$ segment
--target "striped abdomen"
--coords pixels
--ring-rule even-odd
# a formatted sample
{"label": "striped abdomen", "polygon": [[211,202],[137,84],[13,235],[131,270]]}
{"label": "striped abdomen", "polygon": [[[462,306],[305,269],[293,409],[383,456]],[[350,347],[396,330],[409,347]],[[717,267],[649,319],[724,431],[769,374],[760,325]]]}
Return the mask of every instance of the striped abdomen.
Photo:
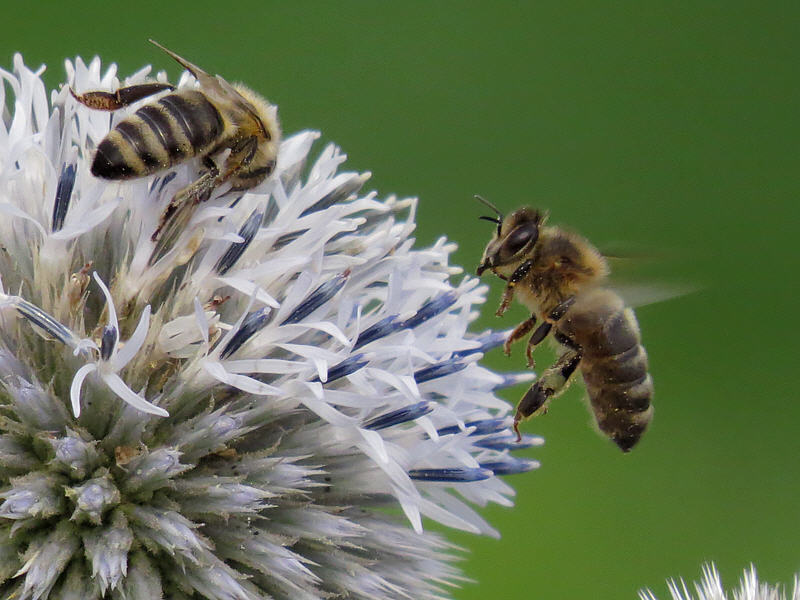
{"label": "striped abdomen", "polygon": [[573,305],[558,325],[561,332],[579,345],[582,350],[581,369],[595,417],[600,429],[614,441],[626,453],[637,443],[652,418],[653,410],[651,403],[653,392],[652,380],[648,372],[647,355],[642,345],[637,321],[632,309],[626,307],[618,295],[607,289],[597,288],[579,296]]}
{"label": "striped abdomen", "polygon": [[99,144],[91,169],[93,175],[107,179],[125,179],[146,176],[195,156],[205,154],[217,144],[224,130],[223,118],[211,102],[199,91],[186,90],[171,93],[141,108],[118,124]]}

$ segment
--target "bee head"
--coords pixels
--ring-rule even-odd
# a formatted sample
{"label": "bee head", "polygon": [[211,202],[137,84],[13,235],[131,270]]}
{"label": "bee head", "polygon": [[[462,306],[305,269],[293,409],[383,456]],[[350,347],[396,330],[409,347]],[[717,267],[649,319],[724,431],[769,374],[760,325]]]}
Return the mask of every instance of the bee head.
{"label": "bee head", "polygon": [[[539,231],[546,218],[545,214],[537,210],[527,207],[521,208],[504,217],[495,208],[484,201],[489,206],[496,211],[498,217],[480,217],[482,218],[497,223],[497,230],[485,249],[481,263],[476,271],[479,276],[487,269],[491,269],[501,276],[507,271],[511,272],[524,260],[531,255],[539,237]],[[502,272],[497,273],[498,267]]]}

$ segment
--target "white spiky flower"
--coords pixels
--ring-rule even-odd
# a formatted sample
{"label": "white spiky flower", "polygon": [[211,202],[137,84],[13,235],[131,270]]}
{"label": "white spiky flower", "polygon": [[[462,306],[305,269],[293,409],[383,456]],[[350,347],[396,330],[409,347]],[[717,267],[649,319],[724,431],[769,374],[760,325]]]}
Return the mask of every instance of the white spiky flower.
{"label": "white spiky flower", "polygon": [[[453,245],[443,240],[426,249],[413,248],[414,202],[359,193],[367,175],[337,171],[345,157],[332,145],[306,164],[316,133],[302,132],[282,142],[276,174],[246,195],[219,193],[198,208],[172,252],[151,264],[151,236],[166,202],[198,174],[197,162],[122,184],[98,180],[88,170],[92,151],[121,115],[96,112],[74,102],[66,87],[47,96],[40,77],[15,56],[13,73],[0,71],[14,95],[0,121],[0,560],[0,598],[169,599],[443,598],[462,575],[452,564],[454,550],[441,537],[423,530],[423,517],[478,534],[495,533],[470,505],[509,504],[514,490],[496,476],[534,469],[536,462],[512,457],[508,450],[541,443],[536,437],[514,445],[506,403],[494,396],[496,388],[530,378],[530,374],[499,376],[476,363],[484,351],[502,342],[502,333],[470,334],[467,329],[486,293],[472,277],[449,283],[459,270],[447,265]],[[102,74],[99,59],[87,64],[66,62],[67,84],[79,91],[117,88],[114,65]],[[150,70],[145,68],[124,83],[141,82]],[[0,106],[6,106],[5,86],[0,84]],[[179,85],[194,85],[186,74]]]}
{"label": "white spiky flower", "polygon": [[[759,580],[754,565],[744,571],[738,588],[729,593],[725,591],[721,578],[715,566],[712,564],[703,566],[702,573],[702,581],[694,583],[695,596],[689,589],[683,579],[668,581],[668,588],[673,600],[788,600],[800,600],[800,580],[796,576],[791,596],[786,595],[783,586],[772,586]],[[640,600],[658,600],[651,590],[645,590],[639,593]]]}

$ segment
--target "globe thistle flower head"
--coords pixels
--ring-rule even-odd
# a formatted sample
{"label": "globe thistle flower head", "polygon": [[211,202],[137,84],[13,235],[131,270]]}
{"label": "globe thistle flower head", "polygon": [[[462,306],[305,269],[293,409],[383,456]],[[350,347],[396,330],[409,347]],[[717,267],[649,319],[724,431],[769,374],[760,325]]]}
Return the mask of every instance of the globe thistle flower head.
{"label": "globe thistle flower head", "polygon": [[[772,586],[759,580],[754,565],[744,571],[738,588],[734,589],[730,594],[725,590],[719,573],[714,565],[710,564],[703,567],[702,572],[703,576],[701,581],[694,584],[694,595],[683,580],[668,580],[668,587],[672,600],[788,600],[800,600],[800,581],[796,575],[791,596],[787,596],[782,586]],[[645,590],[639,593],[640,600],[658,600],[651,590]]]}
{"label": "globe thistle flower head", "polygon": [[[164,207],[202,168],[198,159],[147,177],[119,183],[95,179],[87,168],[94,148],[125,114],[92,111],[74,101],[69,91],[118,89],[114,66],[102,72],[99,60],[66,62],[67,86],[47,97],[39,75],[15,56],[13,72],[0,71],[0,105],[8,105],[0,124],[0,363],[0,596],[12,598],[236,599],[285,598],[441,598],[462,577],[452,564],[455,548],[423,528],[423,517],[476,534],[497,535],[472,507],[494,502],[509,506],[513,490],[499,476],[529,471],[538,463],[511,456],[510,450],[542,443],[530,435],[515,445],[506,403],[495,396],[496,389],[531,379],[533,374],[498,375],[477,364],[484,352],[502,343],[505,333],[469,333],[486,290],[470,277],[449,283],[461,271],[447,263],[454,246],[443,239],[427,249],[413,247],[415,201],[361,192],[369,175],[338,171],[346,157],[332,144],[311,159],[316,132],[301,132],[282,141],[275,175],[246,194],[220,188],[196,210],[169,250],[155,255],[151,238]],[[126,86],[146,80],[147,68],[124,80]],[[196,85],[187,73],[178,87]]]}

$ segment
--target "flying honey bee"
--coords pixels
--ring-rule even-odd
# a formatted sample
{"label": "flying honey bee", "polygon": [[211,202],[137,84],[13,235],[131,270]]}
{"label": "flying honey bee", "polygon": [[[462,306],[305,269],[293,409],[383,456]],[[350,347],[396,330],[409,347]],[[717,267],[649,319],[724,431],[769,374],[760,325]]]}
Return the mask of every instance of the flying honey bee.
{"label": "flying honey bee", "polygon": [[515,296],[531,311],[531,317],[515,328],[504,344],[505,354],[510,354],[511,344],[533,331],[527,345],[526,353],[529,366],[533,366],[532,350],[554,330],[553,336],[560,347],[560,357],[529,389],[517,405],[513,427],[519,437],[519,423],[530,416],[546,412],[550,400],[561,393],[579,366],[586,385],[592,410],[599,429],[626,453],[636,445],[653,417],[652,399],[653,387],[636,317],[620,296],[605,285],[609,269],[602,254],[582,237],[554,226],[545,226],[546,214],[528,207],[521,208],[504,217],[493,205],[479,198],[498,215],[480,218],[497,223],[497,230],[485,250],[477,272],[479,276],[488,269],[507,282],[497,315],[502,316]]}
{"label": "flying honey bee", "polygon": [[[189,220],[195,205],[207,200],[215,189],[229,181],[233,190],[246,190],[259,184],[274,171],[280,140],[280,130],[276,107],[248,88],[238,83],[230,84],[220,76],[213,77],[201,69],[154,41],[149,40],[191,73],[200,84],[199,89],[177,89],[170,84],[153,82],[123,87],[114,92],[94,91],[78,94],[70,90],[76,100],[89,108],[110,111],[116,110],[163,91],[170,92],[157,100],[147,104],[117,124],[99,144],[91,166],[92,174],[103,179],[122,180],[143,177],[182,163],[194,157],[202,157],[203,170],[195,181],[177,192],[162,215],[158,227],[151,238],[156,244],[150,262],[154,262],[171,247]],[[215,159],[227,152],[220,167]]]}

